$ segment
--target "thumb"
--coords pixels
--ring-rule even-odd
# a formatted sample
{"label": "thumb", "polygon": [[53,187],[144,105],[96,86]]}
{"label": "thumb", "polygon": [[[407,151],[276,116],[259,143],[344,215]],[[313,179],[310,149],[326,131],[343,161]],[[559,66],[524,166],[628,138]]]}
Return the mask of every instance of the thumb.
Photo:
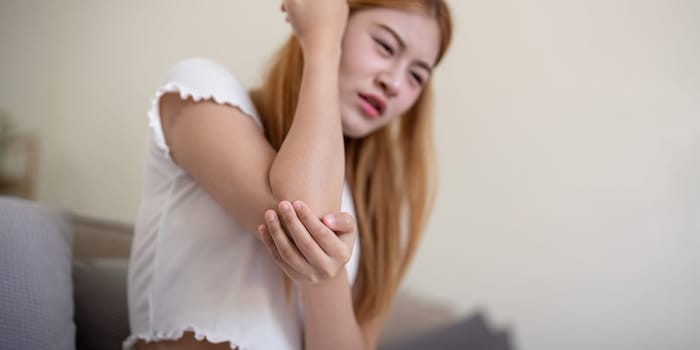
{"label": "thumb", "polygon": [[341,212],[339,213],[329,214],[324,216],[322,219],[323,223],[330,229],[335,232],[340,233],[351,233],[355,231],[355,222],[353,216],[348,213]]}

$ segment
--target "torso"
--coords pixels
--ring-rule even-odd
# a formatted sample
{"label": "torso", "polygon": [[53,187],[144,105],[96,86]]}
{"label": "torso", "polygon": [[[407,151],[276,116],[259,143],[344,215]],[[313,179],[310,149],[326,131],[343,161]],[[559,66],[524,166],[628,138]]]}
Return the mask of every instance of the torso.
{"label": "torso", "polygon": [[[294,350],[302,349],[303,316],[299,308],[287,308],[282,273],[261,243],[248,232],[184,171],[171,160],[160,125],[158,97],[167,92],[179,92],[198,100],[210,96],[223,103],[241,107],[257,124],[261,124],[249,98],[236,79],[221,66],[209,61],[197,59],[178,64],[153,100],[149,114],[152,131],[147,155],[143,189],[129,265],[129,311],[131,335],[124,343],[128,346],[133,341],[136,349],[230,349],[228,341],[244,348],[249,347]],[[347,265],[349,282],[353,284],[358,268],[360,249],[358,236],[351,260]],[[354,214],[354,205],[348,184],[343,187],[342,211]],[[196,340],[193,331],[222,342],[216,344]],[[172,339],[176,340],[146,342],[138,339]]]}

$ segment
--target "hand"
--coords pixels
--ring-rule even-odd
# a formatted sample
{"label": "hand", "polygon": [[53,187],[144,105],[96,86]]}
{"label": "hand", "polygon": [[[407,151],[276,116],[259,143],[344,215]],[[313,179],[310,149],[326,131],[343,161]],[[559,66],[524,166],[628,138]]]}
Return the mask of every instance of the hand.
{"label": "hand", "polygon": [[349,13],[349,9],[347,4],[347,0],[284,0],[281,6],[281,10],[287,13],[287,20],[291,25],[301,45],[304,50],[316,49],[319,46],[333,45],[339,47],[344,33]]}
{"label": "hand", "polygon": [[283,201],[278,204],[279,216],[275,210],[268,210],[265,214],[266,224],[258,227],[257,237],[262,241],[277,264],[291,279],[301,283],[318,284],[334,278],[349,260],[352,254],[356,233],[354,218],[348,213],[339,213],[326,215],[321,219],[317,218],[306,204],[300,201],[295,201],[293,206],[287,201]]}

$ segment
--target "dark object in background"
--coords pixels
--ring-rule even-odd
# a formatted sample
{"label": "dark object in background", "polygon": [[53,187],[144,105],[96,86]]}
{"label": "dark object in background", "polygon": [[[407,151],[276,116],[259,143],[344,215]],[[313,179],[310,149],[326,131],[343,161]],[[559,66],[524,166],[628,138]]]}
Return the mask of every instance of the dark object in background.
{"label": "dark object in background", "polygon": [[507,332],[500,329],[494,330],[490,328],[482,313],[476,313],[458,322],[451,324],[417,335],[413,338],[400,341],[400,342],[380,347],[379,350],[420,350],[425,349],[448,350],[512,350]]}
{"label": "dark object in background", "polygon": [[31,199],[35,197],[39,158],[39,137],[34,133],[28,132],[16,134],[9,134],[7,131],[0,128],[0,195]]}
{"label": "dark object in background", "polygon": [[75,321],[77,330],[76,339],[76,350],[109,349],[121,349],[122,342],[130,335],[128,323],[128,308],[126,296],[127,259],[101,258],[99,259],[79,259],[74,262],[73,266]]}

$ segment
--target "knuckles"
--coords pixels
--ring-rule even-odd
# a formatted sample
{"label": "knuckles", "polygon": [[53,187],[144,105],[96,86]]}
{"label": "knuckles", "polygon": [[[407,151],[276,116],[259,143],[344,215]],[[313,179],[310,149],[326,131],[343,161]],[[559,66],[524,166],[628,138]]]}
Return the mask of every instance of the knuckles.
{"label": "knuckles", "polygon": [[308,221],[311,219],[312,219],[310,212],[306,206],[302,205],[300,209],[298,211],[297,209],[297,214],[300,219],[304,221]]}
{"label": "knuckles", "polygon": [[335,277],[336,272],[331,269],[330,267],[326,267],[326,268],[321,270],[320,273],[322,278],[325,279],[330,279],[334,277]]}
{"label": "knuckles", "polygon": [[[279,221],[275,220],[267,222],[270,232],[270,239],[262,239],[264,244],[277,263],[289,277],[300,282],[316,284],[335,278],[341,269],[348,263],[352,256],[353,245],[343,245],[342,249],[336,250],[334,256],[331,256],[331,260],[321,266],[315,266],[312,273],[304,273],[287,269],[299,258],[299,250],[304,251],[311,250],[321,242],[331,243],[328,239],[335,236],[334,231],[325,225],[315,226],[315,230],[308,230],[310,235],[298,237],[297,245],[292,244],[279,248],[273,241],[271,235],[282,234],[285,230]],[[276,211],[279,217],[287,224],[293,223],[298,220],[305,224],[318,219],[312,211],[302,202],[299,208],[297,202],[289,203],[289,210],[281,210],[281,201]],[[356,234],[356,224],[353,216],[345,211],[335,215],[335,221],[339,229],[352,234]],[[339,240],[332,244],[340,244]]]}
{"label": "knuckles", "polygon": [[350,260],[351,256],[351,252],[347,249],[343,249],[340,255],[339,259],[345,264]]}
{"label": "knuckles", "polygon": [[294,250],[290,247],[285,247],[279,251],[280,256],[283,260],[288,262],[292,261],[295,255],[295,254]]}
{"label": "knuckles", "polygon": [[312,250],[316,244],[316,243],[314,240],[307,236],[308,237],[301,238],[299,241],[300,248],[301,248],[304,250]]}
{"label": "knuckles", "polygon": [[311,283],[312,284],[316,284],[320,282],[320,281],[319,277],[314,274],[311,274],[311,275],[307,277],[307,282]]}

